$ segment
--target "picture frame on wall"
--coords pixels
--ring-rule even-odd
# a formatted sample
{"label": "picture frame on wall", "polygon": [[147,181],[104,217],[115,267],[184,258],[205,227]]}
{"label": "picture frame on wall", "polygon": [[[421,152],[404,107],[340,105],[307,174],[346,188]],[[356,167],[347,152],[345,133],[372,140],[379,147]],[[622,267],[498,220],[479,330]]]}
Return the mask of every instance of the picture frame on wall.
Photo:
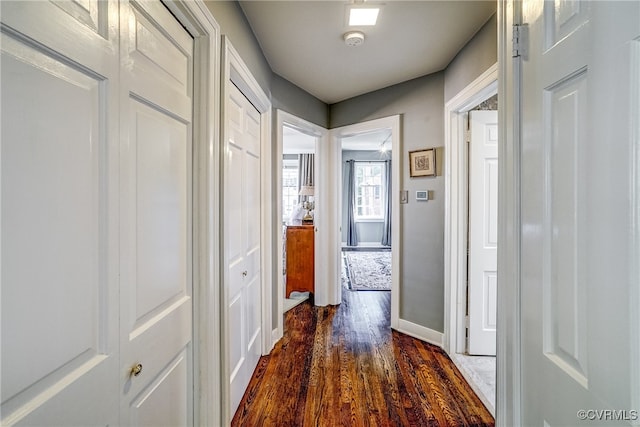
{"label": "picture frame on wall", "polygon": [[409,153],[410,177],[436,176],[436,165],[435,148],[427,149],[411,151]]}

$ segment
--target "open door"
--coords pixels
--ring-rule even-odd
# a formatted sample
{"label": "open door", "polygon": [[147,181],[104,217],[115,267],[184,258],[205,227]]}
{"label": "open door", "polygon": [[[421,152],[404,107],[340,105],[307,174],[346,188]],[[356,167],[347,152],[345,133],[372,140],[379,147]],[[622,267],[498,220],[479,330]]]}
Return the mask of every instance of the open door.
{"label": "open door", "polygon": [[638,369],[640,364],[638,306],[640,282],[638,275],[639,254],[640,156],[640,1],[536,1],[524,0],[522,20],[528,27],[529,39],[526,57],[516,60],[522,63],[520,185],[520,209],[522,352],[522,425],[638,425],[639,406]]}
{"label": "open door", "polygon": [[469,170],[469,266],[468,270],[469,284],[469,330],[468,353],[475,355],[496,355],[497,281],[497,232],[498,184],[498,128],[497,111],[471,111],[469,115],[470,129]]}

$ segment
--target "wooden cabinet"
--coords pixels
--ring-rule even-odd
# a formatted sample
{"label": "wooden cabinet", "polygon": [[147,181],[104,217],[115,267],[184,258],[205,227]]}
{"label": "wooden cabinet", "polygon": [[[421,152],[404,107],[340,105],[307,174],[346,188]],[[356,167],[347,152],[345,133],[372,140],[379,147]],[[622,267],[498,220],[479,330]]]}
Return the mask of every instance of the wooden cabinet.
{"label": "wooden cabinet", "polygon": [[308,291],[314,293],[314,225],[302,225],[300,226],[287,226],[286,233],[286,297],[288,298],[293,291],[304,292]]}

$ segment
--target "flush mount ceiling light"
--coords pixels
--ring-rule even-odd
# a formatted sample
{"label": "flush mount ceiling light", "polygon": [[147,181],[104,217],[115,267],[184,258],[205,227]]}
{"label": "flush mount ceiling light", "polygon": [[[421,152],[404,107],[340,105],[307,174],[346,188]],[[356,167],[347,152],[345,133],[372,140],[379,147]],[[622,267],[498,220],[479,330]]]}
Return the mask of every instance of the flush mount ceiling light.
{"label": "flush mount ceiling light", "polygon": [[371,26],[375,25],[377,20],[378,14],[380,9],[376,7],[377,8],[367,7],[369,8],[357,7],[351,7],[349,14],[349,26]]}
{"label": "flush mount ceiling light", "polygon": [[346,45],[352,47],[358,46],[363,44],[365,36],[363,32],[357,31],[352,31],[344,34],[343,37]]}

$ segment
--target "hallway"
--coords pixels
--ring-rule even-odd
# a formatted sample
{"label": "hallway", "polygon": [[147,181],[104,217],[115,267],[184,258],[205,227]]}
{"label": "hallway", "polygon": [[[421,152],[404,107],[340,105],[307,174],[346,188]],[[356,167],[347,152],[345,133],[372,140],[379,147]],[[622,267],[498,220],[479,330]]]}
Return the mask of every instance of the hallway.
{"label": "hallway", "polygon": [[286,313],[285,337],[277,344],[271,355],[262,357],[232,422],[232,426],[276,425],[281,426],[354,426],[358,425],[399,426],[494,426],[493,419],[445,353],[439,348],[391,330],[389,326],[390,292],[354,292],[343,289],[342,305],[315,308],[308,300]]}

